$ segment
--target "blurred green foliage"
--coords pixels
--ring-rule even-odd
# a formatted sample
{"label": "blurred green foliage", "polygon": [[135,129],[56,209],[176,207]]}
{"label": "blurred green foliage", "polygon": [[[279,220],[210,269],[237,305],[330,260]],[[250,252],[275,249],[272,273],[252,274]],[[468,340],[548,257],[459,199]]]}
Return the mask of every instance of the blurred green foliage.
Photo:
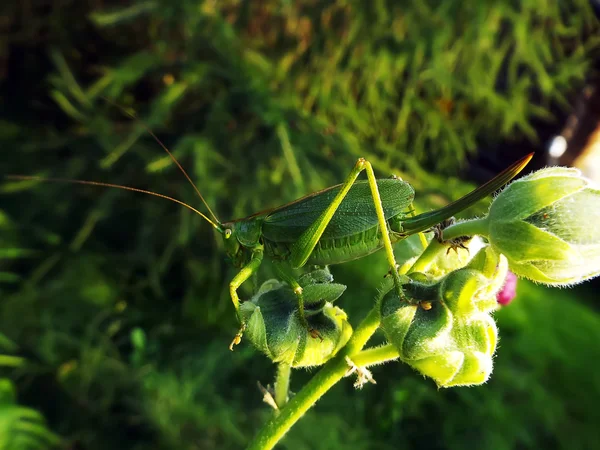
{"label": "blurred green foliage", "polygon": [[[0,62],[0,173],[33,174],[113,182],[150,189],[199,205],[193,191],[140,122],[132,121],[102,97],[113,100],[136,112],[173,151],[221,219],[239,218],[342,180],[360,155],[370,159],[381,177],[396,172],[415,185],[420,210],[449,201],[471,188],[453,176],[476,147],[528,138],[535,142],[535,123],[552,119],[551,108],[567,106],[566,97],[584,81],[598,47],[598,25],[586,0],[446,2],[261,1],[134,1],[124,8],[119,1],[50,2],[36,9],[9,2]],[[90,186],[7,181],[0,184],[0,332],[19,345],[0,355],[1,376],[11,378],[18,388],[20,402],[43,412],[53,430],[75,449],[144,448],[222,449],[243,447],[270,413],[255,385],[271,381],[274,370],[266,359],[244,344],[231,354],[226,348],[237,328],[226,286],[234,273],[223,256],[220,242],[202,219],[169,202]],[[495,448],[592,448],[599,419],[593,399],[600,389],[597,367],[600,324],[596,314],[567,294],[522,284],[522,297],[498,314],[501,342],[491,382],[479,388],[440,391],[408,368],[395,364],[374,370],[378,384],[356,393],[349,382],[337,386],[286,436],[282,449]],[[369,308],[387,265],[381,254],[332,269],[337,281],[350,286],[339,302],[355,324]],[[297,390],[311,373],[296,372],[291,387]],[[258,282],[273,275],[266,263]],[[253,292],[249,282],[243,293],[246,298]]]}
{"label": "blurred green foliage", "polygon": [[[41,450],[53,447],[60,443],[59,437],[47,429],[44,417],[41,413],[33,409],[21,406],[17,404],[14,384],[9,379],[0,377],[0,450]],[[0,367],[17,368],[23,366],[25,362],[24,358],[4,353],[8,352],[13,353],[19,349],[16,344],[0,333]]]}
{"label": "blurred green foliage", "polygon": [[59,444],[59,438],[47,429],[45,425],[45,420],[41,413],[33,409],[20,406],[15,403],[15,391],[12,383],[8,380],[4,378],[0,380],[0,449],[5,450],[41,450],[53,447]]}

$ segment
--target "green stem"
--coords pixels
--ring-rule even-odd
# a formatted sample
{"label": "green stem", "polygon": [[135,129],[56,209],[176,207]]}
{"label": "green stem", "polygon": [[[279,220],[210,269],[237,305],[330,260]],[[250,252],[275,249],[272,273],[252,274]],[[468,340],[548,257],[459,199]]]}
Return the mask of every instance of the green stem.
{"label": "green stem", "polygon": [[288,399],[289,388],[291,371],[291,364],[279,363],[277,370],[276,379],[274,384],[275,394],[275,401],[277,405],[280,409],[287,403]]}
{"label": "green stem", "polygon": [[338,355],[324,365],[310,381],[281,409],[279,414],[272,417],[258,433],[248,447],[248,450],[268,450],[273,448],[289,430],[318,400],[346,374],[348,367],[345,357],[358,353],[378,328],[380,321],[379,303],[376,303],[369,313],[357,328],[346,346],[340,351]]}
{"label": "green stem", "polygon": [[448,240],[463,236],[472,236],[477,235],[486,236],[489,226],[488,215],[487,217],[459,222],[443,230],[443,236],[444,240]]}
{"label": "green stem", "polygon": [[426,272],[430,265],[440,252],[445,251],[446,247],[435,239],[432,239],[427,247],[421,254],[411,267],[408,272],[409,274],[413,272]]}
{"label": "green stem", "polygon": [[382,346],[365,350],[353,356],[352,360],[355,365],[359,367],[366,367],[379,364],[397,359],[399,356],[398,350],[391,344],[386,344]]}
{"label": "green stem", "polygon": [[330,361],[281,409],[279,414],[272,417],[263,427],[255,437],[248,447],[248,450],[268,450],[273,448],[285,434],[306,412],[324,394],[343,377],[348,367],[343,355],[339,355]]}
{"label": "green stem", "polygon": [[343,350],[344,355],[351,356],[361,351],[368,341],[378,328],[381,320],[380,307],[379,301],[378,301],[359,325],[353,333],[351,339]]}

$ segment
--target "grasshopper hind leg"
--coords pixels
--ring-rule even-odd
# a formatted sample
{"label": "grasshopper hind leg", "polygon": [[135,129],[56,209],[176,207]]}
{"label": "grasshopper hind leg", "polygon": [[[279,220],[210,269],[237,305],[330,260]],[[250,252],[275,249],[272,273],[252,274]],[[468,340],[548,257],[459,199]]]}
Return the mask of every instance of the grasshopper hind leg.
{"label": "grasshopper hind leg", "polygon": [[289,260],[292,268],[299,268],[305,265],[328,225],[360,173],[366,171],[368,184],[370,189],[380,231],[382,242],[397,292],[400,297],[404,298],[400,277],[396,270],[396,262],[390,237],[390,230],[386,220],[374,172],[370,163],[363,158],[359,158],[346,180],[341,186],[336,196],[321,214],[302,234],[292,246]]}

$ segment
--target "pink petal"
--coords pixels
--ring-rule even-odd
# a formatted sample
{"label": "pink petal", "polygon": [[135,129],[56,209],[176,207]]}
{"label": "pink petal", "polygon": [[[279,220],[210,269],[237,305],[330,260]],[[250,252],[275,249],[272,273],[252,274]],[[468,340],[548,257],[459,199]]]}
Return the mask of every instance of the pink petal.
{"label": "pink petal", "polygon": [[506,306],[516,297],[517,278],[515,274],[509,271],[506,278],[505,283],[502,289],[498,292],[497,297],[497,302],[501,305]]}

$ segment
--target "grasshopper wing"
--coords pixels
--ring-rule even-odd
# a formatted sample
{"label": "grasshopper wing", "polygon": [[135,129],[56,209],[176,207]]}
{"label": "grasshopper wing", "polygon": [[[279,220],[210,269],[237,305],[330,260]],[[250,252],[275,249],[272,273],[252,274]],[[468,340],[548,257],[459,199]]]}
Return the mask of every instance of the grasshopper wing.
{"label": "grasshopper wing", "polygon": [[[295,242],[303,232],[307,228],[316,220],[333,200],[342,186],[337,185],[309,195],[273,210],[265,217],[262,230],[265,238],[274,242]],[[337,239],[366,231],[378,225],[374,202],[368,183],[362,180],[354,183],[332,218],[324,232],[322,239]],[[405,212],[413,200],[414,196],[414,189],[408,184],[400,179],[377,179],[378,187],[386,220]]]}

